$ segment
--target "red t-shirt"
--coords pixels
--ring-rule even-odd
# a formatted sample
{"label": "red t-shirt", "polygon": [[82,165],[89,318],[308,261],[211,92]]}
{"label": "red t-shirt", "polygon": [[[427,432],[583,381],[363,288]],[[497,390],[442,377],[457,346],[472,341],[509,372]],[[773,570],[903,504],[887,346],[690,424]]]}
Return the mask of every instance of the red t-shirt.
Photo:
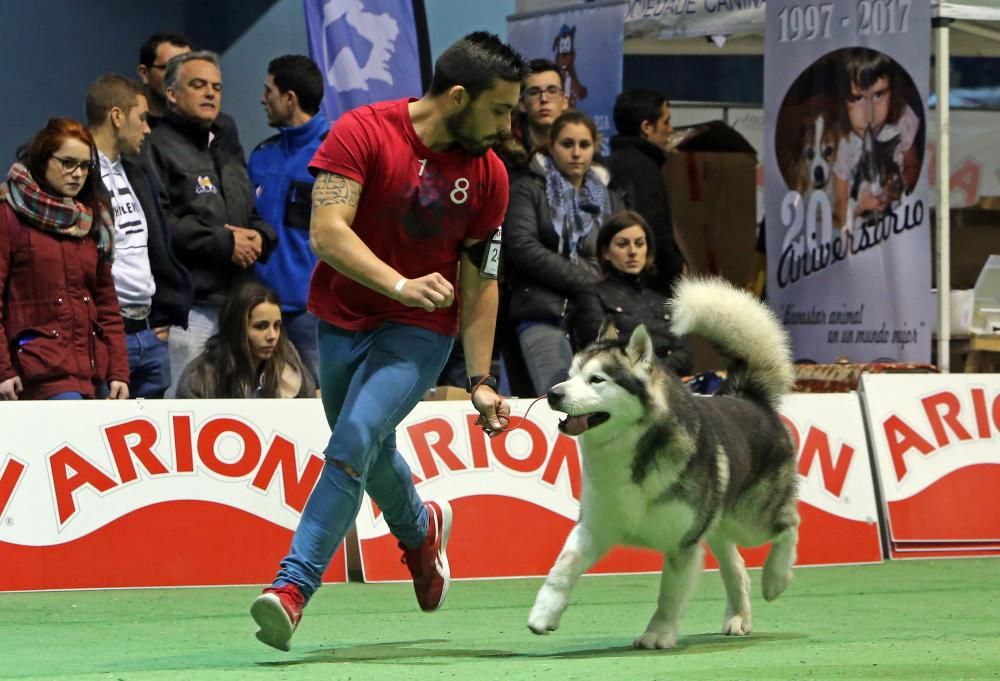
{"label": "red t-shirt", "polygon": [[507,207],[509,191],[506,169],[492,150],[482,157],[473,157],[458,149],[439,153],[424,146],[415,132],[408,111],[409,100],[397,100],[359,107],[341,116],[309,164],[312,172],[325,171],[355,180],[363,186],[352,228],[376,256],[408,278],[416,278],[436,271],[455,285],[456,302],[450,307],[429,312],[408,306],[357,283],[320,260],[312,274],[307,308],[322,319],[338,327],[359,331],[371,330],[388,321],[407,323],[451,336],[458,333],[459,287],[457,274],[462,242],[466,239],[481,240],[502,223]]}

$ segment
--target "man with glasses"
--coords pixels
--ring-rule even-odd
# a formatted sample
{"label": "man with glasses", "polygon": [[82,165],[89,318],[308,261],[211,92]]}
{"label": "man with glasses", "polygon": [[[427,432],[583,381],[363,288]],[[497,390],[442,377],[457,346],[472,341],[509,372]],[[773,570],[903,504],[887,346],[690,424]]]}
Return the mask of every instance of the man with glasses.
{"label": "man with glasses", "polygon": [[[191,52],[194,46],[187,37],[175,32],[164,31],[152,34],[140,47],[139,60],[137,72],[144,85],[149,109],[147,119],[150,129],[155,129],[168,109],[165,92],[164,80],[167,64],[173,57]],[[245,160],[245,154],[240,141],[236,120],[221,111],[216,118],[214,135],[218,140],[217,145]]]}
{"label": "man with glasses", "polygon": [[[164,86],[164,80],[166,65],[175,56],[192,51],[192,43],[182,34],[171,32],[158,32],[150,36],[140,47],[139,62],[137,73],[145,86],[148,105],[148,117],[150,121],[161,119],[167,111]],[[149,127],[155,127],[153,123]]]}
{"label": "man with glasses", "polygon": [[186,326],[191,299],[190,275],[172,253],[163,213],[157,199],[158,187],[136,158],[149,132],[147,121],[147,100],[140,87],[123,76],[111,74],[98,78],[87,92],[85,107],[89,129],[97,146],[101,179],[108,191],[113,214],[115,258],[112,273],[123,318],[130,373],[130,394],[134,397],[161,398],[171,383],[167,341],[169,325]]}
{"label": "man with glasses", "polygon": [[[516,114],[513,118],[511,135],[499,143],[495,149],[507,169],[510,183],[522,176],[530,174],[529,163],[534,152],[538,147],[546,145],[552,124],[570,105],[563,91],[561,74],[557,65],[548,59],[539,58],[528,62],[526,75],[522,81]],[[510,295],[506,288],[502,288],[497,330],[497,344],[511,392],[516,395],[533,394],[533,385],[522,356],[519,342],[512,325],[505,323]]]}
{"label": "man with glasses", "polygon": [[559,115],[568,108],[569,103],[564,94],[559,67],[552,61],[545,59],[534,59],[529,62],[528,74],[521,84],[521,93],[517,109],[519,114],[514,121],[511,136],[502,142],[497,151],[507,167],[511,182],[526,171],[532,154],[538,147],[546,144],[552,124]]}
{"label": "man with glasses", "polygon": [[253,267],[256,262],[266,260],[277,241],[277,234],[258,214],[243,158],[225,148],[216,134],[223,84],[217,55],[209,50],[180,54],[168,62],[164,82],[168,111],[151,134],[143,152],[162,186],[169,203],[167,216],[174,250],[191,275],[194,287],[194,303],[189,314],[187,329],[176,326],[170,329],[169,344],[172,381],[166,396],[172,397],[181,373],[189,361],[202,350],[206,340],[218,330],[218,311],[222,301],[240,284],[255,279]]}

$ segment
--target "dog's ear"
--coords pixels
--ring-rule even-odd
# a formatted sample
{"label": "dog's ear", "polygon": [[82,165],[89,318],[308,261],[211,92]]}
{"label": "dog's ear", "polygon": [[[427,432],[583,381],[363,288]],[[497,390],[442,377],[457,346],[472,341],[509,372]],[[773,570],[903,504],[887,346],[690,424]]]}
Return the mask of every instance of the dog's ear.
{"label": "dog's ear", "polygon": [[604,320],[598,332],[598,340],[616,340],[619,335],[618,330],[613,318],[609,315]]}
{"label": "dog's ear", "polygon": [[654,354],[652,340],[644,324],[640,324],[633,331],[626,349],[626,355],[634,366],[643,368],[648,370],[652,365]]}

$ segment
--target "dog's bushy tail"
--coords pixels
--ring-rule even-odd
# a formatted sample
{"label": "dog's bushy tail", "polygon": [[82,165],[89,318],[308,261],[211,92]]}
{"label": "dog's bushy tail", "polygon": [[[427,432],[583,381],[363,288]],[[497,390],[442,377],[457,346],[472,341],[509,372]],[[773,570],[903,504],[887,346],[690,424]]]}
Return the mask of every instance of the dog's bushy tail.
{"label": "dog's bushy tail", "polygon": [[758,397],[775,406],[783,395],[791,389],[794,377],[787,334],[769,309],[750,293],[739,289],[721,278],[682,278],[674,289],[674,294],[669,304],[674,334],[678,336],[693,334],[705,337],[729,360],[726,392]]}

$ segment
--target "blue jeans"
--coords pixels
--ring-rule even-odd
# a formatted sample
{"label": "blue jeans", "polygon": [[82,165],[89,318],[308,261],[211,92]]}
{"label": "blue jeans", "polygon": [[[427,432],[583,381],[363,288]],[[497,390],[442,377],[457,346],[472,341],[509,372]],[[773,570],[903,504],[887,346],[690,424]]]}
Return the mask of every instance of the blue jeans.
{"label": "blue jeans", "polygon": [[292,343],[298,352],[306,367],[311,371],[314,378],[318,381],[319,373],[319,361],[317,331],[319,319],[309,311],[282,311],[282,325]]}
{"label": "blue jeans", "polygon": [[162,340],[150,329],[145,329],[135,333],[125,334],[130,372],[130,398],[162,398],[171,381],[170,362],[167,341]]}
{"label": "blue jeans", "polygon": [[318,331],[321,398],[332,433],[325,451],[326,465],[304,509],[288,555],[282,561],[274,586],[292,583],[298,586],[307,600],[314,594],[336,549],[351,526],[359,510],[364,490],[368,493],[381,510],[392,534],[404,545],[415,549],[426,537],[428,517],[414,486],[410,469],[396,448],[395,428],[435,382],[451,350],[454,338],[409,325],[388,322],[373,331],[353,333],[320,321]]}

